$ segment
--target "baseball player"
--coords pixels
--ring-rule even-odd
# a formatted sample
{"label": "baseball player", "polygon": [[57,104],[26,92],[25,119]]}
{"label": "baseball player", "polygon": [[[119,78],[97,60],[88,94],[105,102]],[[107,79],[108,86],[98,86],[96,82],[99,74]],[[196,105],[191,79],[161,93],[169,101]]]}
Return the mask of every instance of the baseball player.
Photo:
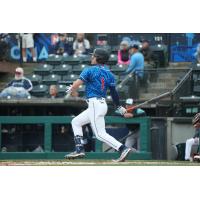
{"label": "baseball player", "polygon": [[192,122],[193,125],[195,129],[195,135],[191,138],[186,140],[185,155],[185,159],[186,161],[190,161],[193,159],[190,157],[191,155],[192,146],[196,144],[196,145],[199,144],[200,128],[200,113],[197,113],[194,117],[193,121]]}
{"label": "baseball player", "polygon": [[106,65],[105,65],[109,58],[109,54],[106,50],[101,48],[94,49],[91,59],[92,66],[85,69],[81,73],[79,78],[69,87],[67,92],[70,93],[78,89],[80,85],[85,84],[86,86],[86,95],[88,106],[88,108],[72,120],[72,126],[74,133],[75,148],[77,149],[73,152],[64,157],[68,159],[77,158],[83,158],[85,155],[84,148],[82,142],[83,137],[82,126],[86,124],[90,123],[94,133],[97,139],[108,144],[110,146],[120,152],[121,156],[116,160],[119,162],[123,162],[131,151],[131,148],[129,148],[124,145],[108,134],[105,129],[105,122],[104,117],[107,112],[107,104],[105,100],[107,88],[111,90],[110,91],[113,101],[117,107],[117,109],[122,116],[126,113],[126,109],[124,107],[120,106],[118,93],[115,88],[115,82],[114,77]]}

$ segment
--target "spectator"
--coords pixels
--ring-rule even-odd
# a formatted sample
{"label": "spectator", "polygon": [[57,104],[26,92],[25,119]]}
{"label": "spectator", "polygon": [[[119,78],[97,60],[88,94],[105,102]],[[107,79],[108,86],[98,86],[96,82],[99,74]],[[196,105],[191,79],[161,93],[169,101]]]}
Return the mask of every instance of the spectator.
{"label": "spectator", "polygon": [[130,62],[129,46],[129,45],[128,41],[125,40],[121,42],[120,45],[120,50],[118,50],[118,64],[123,64],[128,65]]}
{"label": "spectator", "polygon": [[130,63],[127,69],[123,74],[126,75],[131,73],[135,73],[138,77],[142,79],[144,74],[144,56],[139,51],[139,46],[136,44],[131,44],[130,48],[130,52],[131,56]]}
{"label": "spectator", "polygon": [[196,51],[194,55],[196,63],[199,64],[200,64],[200,42],[197,46],[197,47]]}
{"label": "spectator", "polygon": [[83,33],[77,33],[76,39],[73,44],[74,55],[79,56],[83,56],[88,54],[90,49],[90,44],[88,40],[86,39],[85,38],[85,34]]}
{"label": "spectator", "polygon": [[27,62],[27,59],[26,50],[29,49],[31,50],[32,58],[33,58],[33,62],[37,62],[36,53],[34,47],[34,43],[33,34],[31,33],[23,33],[21,34],[22,40],[22,52],[23,62]]}
{"label": "spectator", "polygon": [[67,34],[60,34],[62,33],[58,34],[59,36],[58,42],[56,43],[55,48],[55,54],[69,56],[67,55],[72,55],[73,53],[72,45],[67,41]]}
{"label": "spectator", "polygon": [[15,71],[15,76],[14,80],[13,80],[9,83],[8,84],[6,88],[0,93],[0,98],[7,98],[11,97],[18,98],[26,98],[30,96],[29,92],[32,90],[32,84],[30,80],[24,77],[24,70],[22,68],[18,67]]}
{"label": "spectator", "polygon": [[52,99],[58,98],[58,90],[56,85],[51,85],[49,88],[49,96],[48,97]]}
{"label": "spectator", "polygon": [[[126,138],[125,145],[126,146],[131,148],[132,147],[137,149],[140,150],[140,139],[139,134],[140,128],[139,124],[131,124],[126,126],[128,127],[130,132],[130,136]],[[145,111],[139,108],[137,108],[124,114],[125,119],[126,118],[130,118],[137,117],[146,116],[146,115]],[[126,109],[128,109],[132,107],[134,102],[133,103],[133,99],[130,98],[126,100]]]}
{"label": "spectator", "polygon": [[190,161],[192,160],[191,155],[192,146],[196,144],[197,145],[199,144],[200,128],[200,113],[197,113],[194,117],[193,121],[192,122],[193,126],[195,129],[195,135],[191,138],[186,140],[185,155],[185,159],[186,161]]}
{"label": "spectator", "polygon": [[9,50],[8,39],[10,37],[9,34],[4,33],[0,33],[0,61],[6,61],[6,59],[8,55]]}
{"label": "spectator", "polygon": [[150,44],[148,40],[143,40],[142,42],[142,46],[140,50],[141,53],[143,54],[145,63],[152,65],[154,67],[156,67],[157,66],[159,61],[158,60],[157,56],[155,55],[151,49]]}

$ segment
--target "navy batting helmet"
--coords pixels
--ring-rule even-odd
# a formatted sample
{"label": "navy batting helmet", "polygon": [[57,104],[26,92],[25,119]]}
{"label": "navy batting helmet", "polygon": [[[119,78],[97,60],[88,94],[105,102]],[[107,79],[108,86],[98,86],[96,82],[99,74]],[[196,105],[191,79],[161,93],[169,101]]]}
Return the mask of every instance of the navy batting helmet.
{"label": "navy batting helmet", "polygon": [[198,123],[200,123],[200,113],[197,113],[194,117],[192,121],[193,126],[194,125]]}
{"label": "navy batting helmet", "polygon": [[109,54],[108,51],[102,48],[96,48],[92,54],[95,58],[96,56],[96,61],[100,64],[104,64],[108,62],[109,58]]}

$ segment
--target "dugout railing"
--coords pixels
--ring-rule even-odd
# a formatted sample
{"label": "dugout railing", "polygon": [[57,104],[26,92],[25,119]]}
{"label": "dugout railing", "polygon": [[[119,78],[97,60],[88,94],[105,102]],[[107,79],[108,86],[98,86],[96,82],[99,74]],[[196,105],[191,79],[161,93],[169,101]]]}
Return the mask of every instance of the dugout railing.
{"label": "dugout railing", "polygon": [[[73,117],[67,116],[0,116],[0,146],[2,147],[1,143],[2,133],[1,134],[2,129],[2,125],[9,124],[44,124],[44,152],[0,152],[0,159],[4,160],[15,159],[64,159],[64,155],[68,152],[52,152],[52,124],[70,124]],[[106,119],[106,124],[140,124],[140,153],[131,153],[128,159],[136,160],[151,159],[152,155],[150,151],[151,147],[150,146],[151,142],[150,133],[150,117],[137,118],[133,118],[127,119],[119,117],[108,116],[104,119]],[[86,159],[114,159],[119,156],[118,152],[103,152],[103,146],[101,141],[95,140],[95,152],[86,152]]]}

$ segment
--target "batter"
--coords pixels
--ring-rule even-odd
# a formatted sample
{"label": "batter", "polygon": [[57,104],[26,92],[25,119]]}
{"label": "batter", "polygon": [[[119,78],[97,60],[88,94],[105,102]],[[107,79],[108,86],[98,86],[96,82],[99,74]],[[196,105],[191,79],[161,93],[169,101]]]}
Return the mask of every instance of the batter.
{"label": "batter", "polygon": [[84,158],[85,154],[84,149],[82,142],[83,135],[82,128],[83,125],[90,123],[94,133],[97,139],[107,144],[121,153],[121,156],[116,160],[119,162],[124,162],[131,150],[132,149],[125,146],[107,133],[105,129],[105,120],[104,118],[107,112],[108,107],[106,101],[105,101],[107,89],[110,89],[110,91],[113,101],[117,107],[118,112],[123,115],[127,112],[126,109],[119,104],[119,97],[117,92],[115,88],[115,80],[113,75],[105,64],[106,64],[109,58],[109,53],[104,49],[98,48],[94,50],[91,59],[91,66],[83,70],[78,79],[69,87],[67,92],[70,94],[74,91],[78,89],[80,85],[85,84],[86,86],[86,96],[88,104],[88,108],[72,120],[72,126],[73,130],[76,149],[75,151],[65,156],[65,158],[69,159],[80,158]]}

